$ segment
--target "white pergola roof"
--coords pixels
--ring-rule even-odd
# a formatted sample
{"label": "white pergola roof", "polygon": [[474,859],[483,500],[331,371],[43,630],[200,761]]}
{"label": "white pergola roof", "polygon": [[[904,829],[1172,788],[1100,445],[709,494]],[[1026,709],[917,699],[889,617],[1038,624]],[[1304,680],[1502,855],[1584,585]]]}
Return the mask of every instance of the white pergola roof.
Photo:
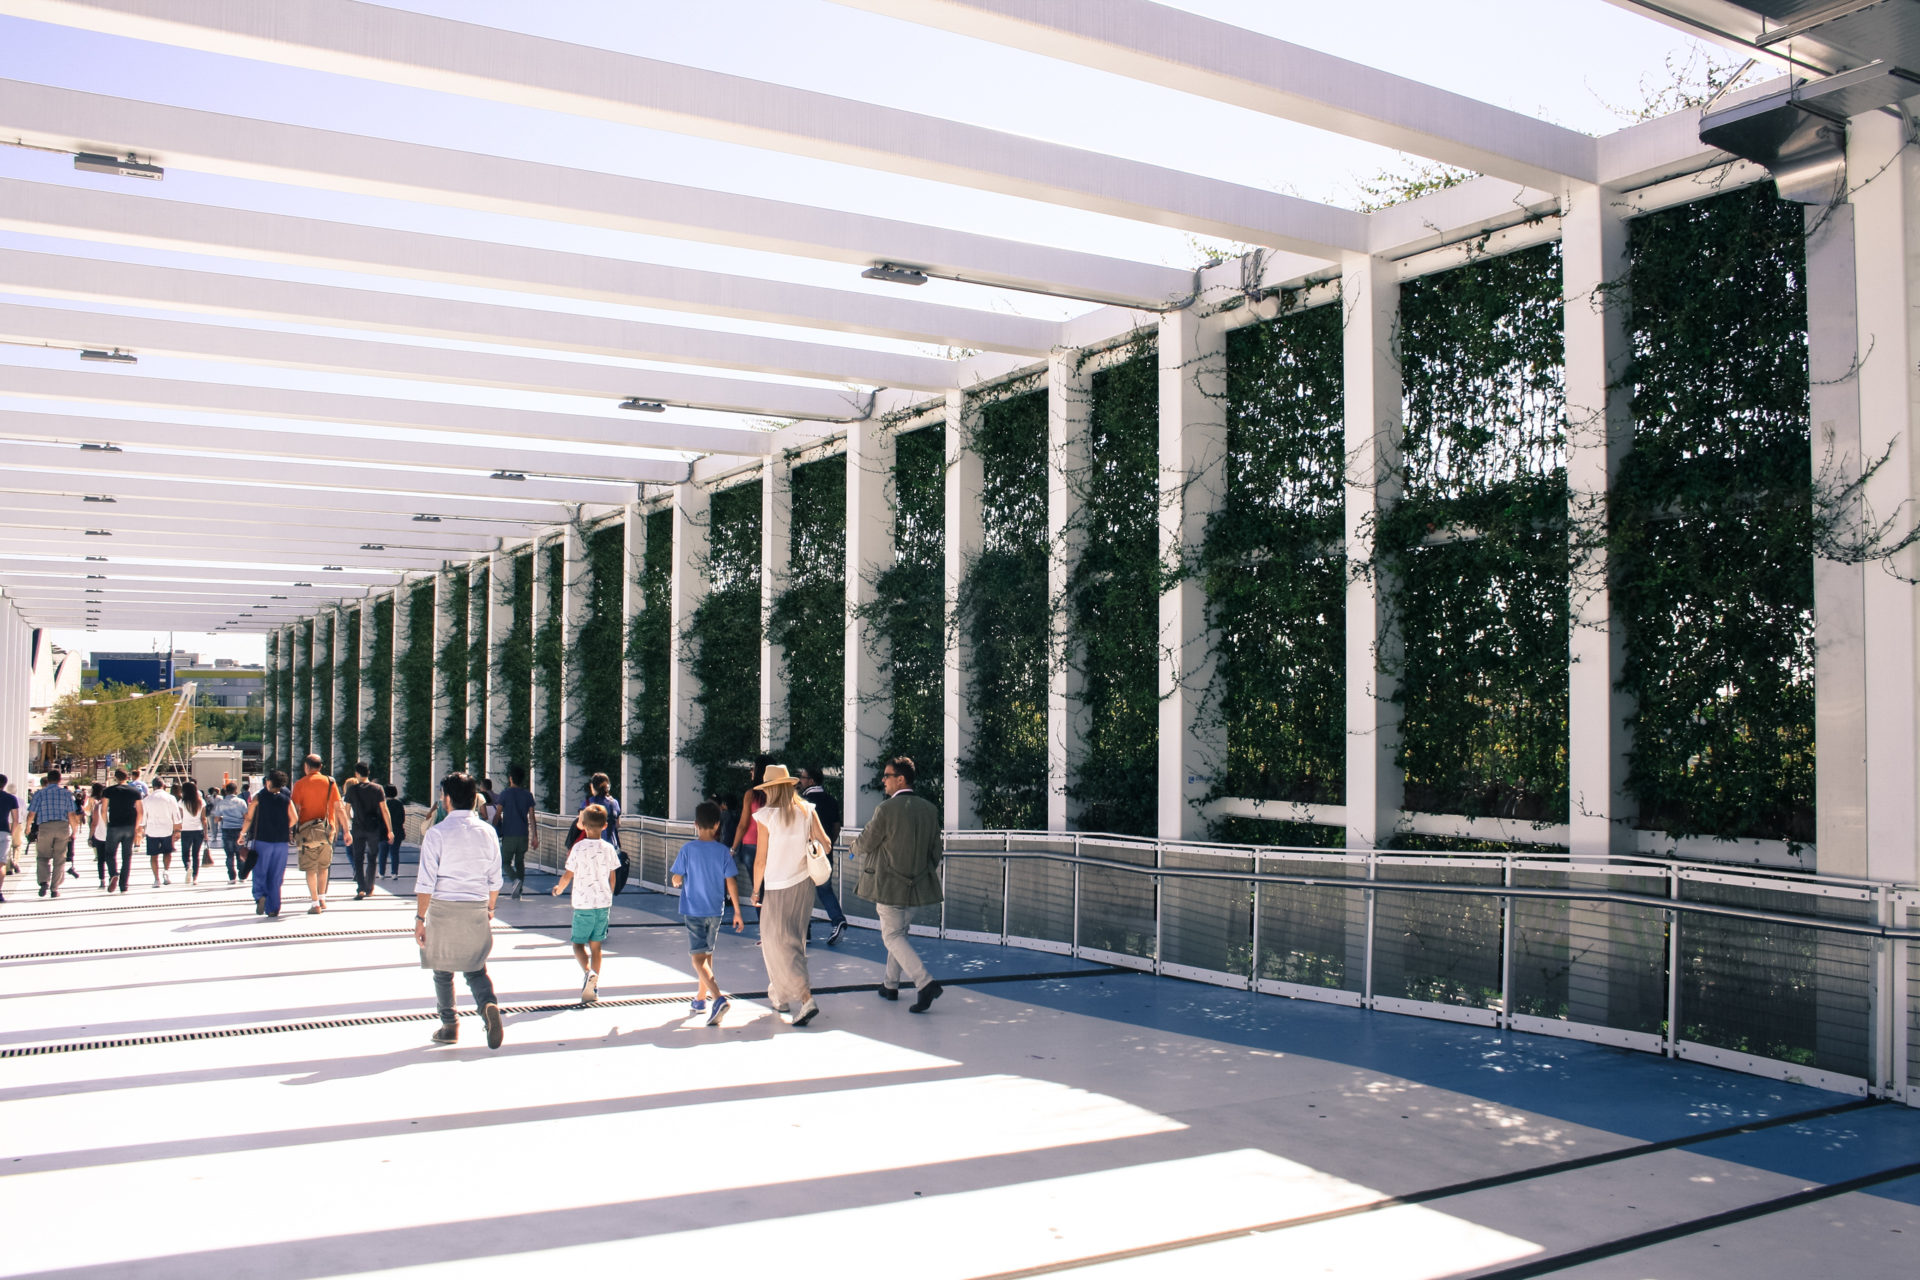
{"label": "white pergola roof", "polygon": [[[1692,112],[1601,137],[1149,0],[836,0],[841,6],[943,33],[960,60],[990,46],[1426,158],[1485,176],[1375,214],[1082,146],[698,66],[351,0],[237,6],[220,0],[0,0],[0,16],[134,41],[152,57],[216,54],[252,60],[343,95],[356,84],[453,95],[540,138],[577,126],[734,156],[754,152],[853,176],[833,201],[681,182],[514,154],[480,127],[457,147],[351,128],[323,128],[23,80],[0,80],[0,139],[56,154],[0,172],[0,586],[36,625],[261,630],[451,563],[523,543],[533,531],[633,502],[645,486],[680,483],[831,434],[835,424],[913,406],[1121,333],[1213,284],[1269,286],[1333,275],[1355,254],[1400,259],[1555,210],[1569,185],[1635,188],[1727,160],[1700,144]],[[1101,226],[1167,230],[1259,248],[1259,259],[1205,268],[1027,234],[960,229],[936,201],[922,222],[867,196],[885,183],[1067,212]],[[164,182],[70,172],[61,153],[132,156],[166,171]],[[897,263],[934,277],[923,291],[861,282],[858,268]],[[132,352],[140,364],[80,363],[81,349]],[[664,414],[621,412],[627,397],[668,406]]]}

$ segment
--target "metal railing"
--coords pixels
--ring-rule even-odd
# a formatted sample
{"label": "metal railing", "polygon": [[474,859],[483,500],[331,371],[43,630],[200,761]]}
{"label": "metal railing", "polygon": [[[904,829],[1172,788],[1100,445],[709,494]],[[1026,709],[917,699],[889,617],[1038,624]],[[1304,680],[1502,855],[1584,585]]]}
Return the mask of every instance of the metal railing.
{"label": "metal railing", "polygon": [[[1598,860],[1532,852],[1462,854],[1241,846],[1080,833],[958,831],[945,834],[944,902],[915,912],[917,934],[1044,951],[1254,992],[1602,1043],[1840,1091],[1920,1103],[1920,887],[1644,857]],[[665,893],[673,852],[694,834],[690,825],[627,815],[619,832],[636,883]],[[836,887],[850,921],[877,928],[873,906],[857,894],[859,867],[848,830],[836,857]],[[536,864],[558,871],[569,820],[542,813]]]}

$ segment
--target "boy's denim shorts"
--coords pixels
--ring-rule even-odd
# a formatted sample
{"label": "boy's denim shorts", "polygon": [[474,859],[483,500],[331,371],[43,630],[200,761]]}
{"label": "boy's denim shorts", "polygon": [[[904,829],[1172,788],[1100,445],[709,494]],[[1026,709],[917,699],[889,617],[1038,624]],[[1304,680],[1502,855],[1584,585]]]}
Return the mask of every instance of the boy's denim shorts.
{"label": "boy's denim shorts", "polygon": [[715,949],[720,930],[721,920],[717,915],[712,917],[682,917],[688,936],[690,954],[711,954]]}
{"label": "boy's denim shorts", "polygon": [[572,924],[571,943],[579,945],[603,941],[607,938],[610,908],[594,909],[575,909],[572,914]]}

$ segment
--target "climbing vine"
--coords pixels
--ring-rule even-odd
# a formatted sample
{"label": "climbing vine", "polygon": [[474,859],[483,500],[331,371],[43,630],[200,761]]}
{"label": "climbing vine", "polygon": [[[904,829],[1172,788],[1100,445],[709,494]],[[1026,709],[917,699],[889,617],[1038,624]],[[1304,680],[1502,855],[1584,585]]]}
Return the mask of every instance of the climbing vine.
{"label": "climbing vine", "polygon": [[[843,752],[845,667],[847,459],[839,455],[796,467],[791,476],[792,495],[787,586],[775,599],[768,616],[767,639],[783,650],[788,692],[786,743],[775,751],[789,767],[831,768]],[[831,791],[844,791],[844,781],[822,780]]]}
{"label": "climbing vine", "polygon": [[873,598],[860,612],[872,624],[871,645],[888,705],[888,734],[876,758],[858,763],[866,771],[861,785],[877,791],[883,761],[898,755],[910,757],[916,765],[915,791],[939,807],[943,802],[946,626],[944,595],[944,498],[946,429],[943,423],[896,434],[889,497],[894,522],[893,561],[873,578]]}
{"label": "climbing vine", "polygon": [[488,632],[485,604],[490,598],[489,569],[484,565],[477,565],[470,570],[465,587],[467,628],[466,672],[467,676],[466,724],[460,727],[464,734],[467,767],[476,771],[498,767],[487,760],[487,739],[490,714]]}
{"label": "climbing vine", "polygon": [[396,694],[401,716],[400,737],[406,771],[402,792],[422,803],[436,793],[436,781],[432,775],[434,680],[434,584],[430,579],[411,588],[408,601],[406,634],[397,645],[394,659]]}
{"label": "climbing vine", "polygon": [[362,617],[361,609],[344,610],[336,627],[334,661],[340,676],[340,703],[335,709],[336,725],[335,734],[341,748],[341,759],[335,762],[335,769],[350,768],[358,761],[360,748],[359,697],[361,671],[359,663]]}
{"label": "climbing vine", "polygon": [[959,760],[959,773],[973,788],[977,819],[982,826],[1032,829],[1044,825],[1046,812],[1046,717],[1050,629],[1048,573],[1047,478],[1048,417],[1046,392],[1024,380],[1005,394],[981,403],[965,446],[979,457],[983,477],[979,499],[982,530],[981,548],[965,566],[957,603],[959,633],[967,639],[965,680],[974,727],[969,753]]}
{"label": "climbing vine", "polygon": [[1159,637],[1159,599],[1167,580],[1159,557],[1159,376],[1152,337],[1138,336],[1119,362],[1093,373],[1083,468],[1068,468],[1064,479],[1078,506],[1065,534],[1076,553],[1065,582],[1066,660],[1078,673],[1081,732],[1066,793],[1080,810],[1077,825],[1085,830],[1152,836],[1157,826],[1157,789],[1148,782],[1157,772]]}
{"label": "climbing vine", "polygon": [[621,710],[625,645],[623,612],[625,549],[625,526],[618,520],[591,531],[585,538],[587,585],[583,615],[573,633],[573,660],[568,664],[570,707],[577,733],[568,758],[583,782],[595,772],[607,773],[616,798],[620,798]]}
{"label": "climbing vine", "polygon": [[746,789],[751,759],[758,750],[760,715],[761,574],[760,569],[761,483],[757,480],[715,492],[711,497],[707,564],[708,592],[695,611],[681,643],[699,690],[694,697],[701,710],[698,726],[681,751],[700,770],[703,795],[738,795]]}
{"label": "climbing vine", "polygon": [[465,771],[468,766],[468,737],[466,724],[469,695],[468,597],[469,587],[465,573],[455,572],[443,576],[449,624],[436,660],[438,680],[445,684],[446,716],[440,745],[452,770]]}
{"label": "climbing vine", "polygon": [[636,678],[627,751],[638,757],[638,779],[641,793],[631,805],[645,816],[666,817],[669,739],[669,693],[672,661],[671,624],[672,508],[662,508],[644,516],[645,546],[640,569],[640,606],[627,627],[627,657]]}
{"label": "climbing vine", "polygon": [[[1226,487],[1222,503],[1209,520],[1198,560],[1216,652],[1215,682],[1206,709],[1224,728],[1227,761],[1212,796],[1337,805],[1344,802],[1345,724],[1344,379],[1340,304],[1296,309],[1298,298],[1286,298],[1276,319],[1237,328],[1228,334]],[[1339,828],[1228,818],[1215,821],[1213,837],[1222,841],[1321,845],[1342,842]]]}
{"label": "climbing vine", "polygon": [[370,710],[360,732],[362,754],[369,763],[375,779],[392,780],[391,739],[392,688],[394,659],[393,632],[393,597],[389,595],[377,599],[371,607],[372,634],[367,665],[362,671],[361,682],[370,695]]}
{"label": "climbing vine", "polygon": [[[319,616],[313,623],[314,651],[313,699],[309,707],[315,749],[328,763],[327,768],[334,773],[339,773],[338,762],[332,759],[332,661],[333,618],[331,612]],[[328,657],[323,664],[318,657],[323,651]]]}
{"label": "climbing vine", "polygon": [[[532,618],[533,596],[533,554],[531,550],[513,556],[509,580],[494,585],[500,599],[510,609],[511,623],[501,647],[498,673],[501,689],[497,695],[505,702],[505,731],[502,738],[507,759],[496,764],[497,771],[505,775],[512,766],[531,767],[533,735],[532,698],[534,671]],[[505,776],[495,780],[505,784]]]}
{"label": "climbing vine", "polygon": [[1613,488],[1609,537],[1615,606],[1627,621],[1624,687],[1635,699],[1629,785],[1639,802],[1638,825],[1681,835],[1811,840],[1814,833],[1814,646],[1812,566],[1816,530],[1809,423],[1803,211],[1763,184],[1635,219],[1630,228],[1628,295],[1634,440]]}
{"label": "climbing vine", "polygon": [[313,645],[313,620],[306,620],[295,625],[293,635],[294,663],[290,754],[298,760],[306,753],[312,729]]}
{"label": "climbing vine", "polygon": [[539,621],[532,633],[533,676],[538,693],[532,745],[533,789],[548,812],[562,812],[568,798],[559,792],[563,744],[562,683],[564,664],[563,605],[565,593],[564,543],[556,539],[536,551],[541,558],[539,581],[540,590]]}

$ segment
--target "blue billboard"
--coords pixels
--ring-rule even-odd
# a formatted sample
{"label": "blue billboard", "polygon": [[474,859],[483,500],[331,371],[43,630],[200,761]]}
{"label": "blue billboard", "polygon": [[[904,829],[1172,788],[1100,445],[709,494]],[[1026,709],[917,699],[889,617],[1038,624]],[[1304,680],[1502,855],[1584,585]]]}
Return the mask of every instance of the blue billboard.
{"label": "blue billboard", "polygon": [[154,654],[149,656],[131,657],[101,657],[96,661],[99,682],[132,685],[148,691],[171,689],[173,685],[173,669],[171,655]]}

